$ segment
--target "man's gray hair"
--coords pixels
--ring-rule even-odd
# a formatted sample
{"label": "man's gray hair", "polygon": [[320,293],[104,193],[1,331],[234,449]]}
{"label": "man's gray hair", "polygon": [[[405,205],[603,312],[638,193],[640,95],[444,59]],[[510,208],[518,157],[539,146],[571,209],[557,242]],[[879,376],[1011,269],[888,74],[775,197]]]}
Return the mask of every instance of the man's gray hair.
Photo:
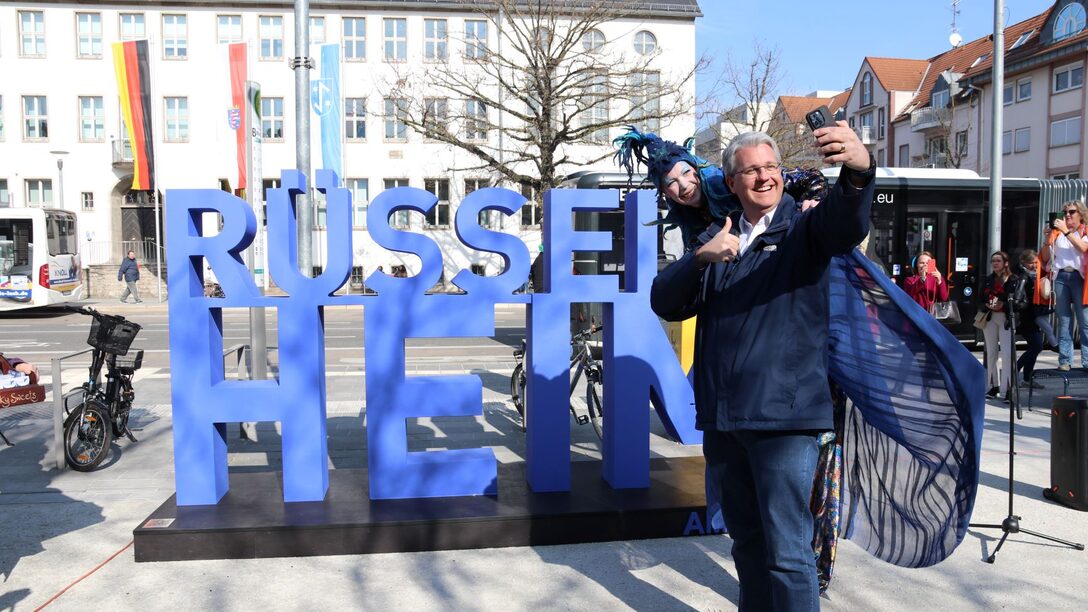
{"label": "man's gray hair", "polygon": [[781,164],[781,155],[777,144],[773,138],[764,132],[758,132],[754,131],[740,134],[733,139],[722,154],[723,166],[723,171],[726,176],[731,176],[738,170],[735,166],[735,155],[740,148],[754,147],[765,144],[771,147],[774,153],[776,160]]}

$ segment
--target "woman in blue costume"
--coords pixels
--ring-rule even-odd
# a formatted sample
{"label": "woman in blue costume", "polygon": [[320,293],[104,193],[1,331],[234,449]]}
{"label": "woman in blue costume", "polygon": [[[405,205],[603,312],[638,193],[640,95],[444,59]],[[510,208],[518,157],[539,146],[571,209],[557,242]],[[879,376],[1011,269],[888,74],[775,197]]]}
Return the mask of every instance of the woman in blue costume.
{"label": "woman in blue costume", "polygon": [[[822,591],[828,586],[839,533],[879,558],[903,567],[926,567],[948,557],[966,534],[977,490],[984,406],[984,371],[978,362],[950,333],[887,278],[879,267],[855,249],[850,255],[832,258],[830,291],[829,370],[836,406],[836,433],[826,437],[815,477],[812,503],[817,523],[813,541]],[[632,127],[615,141],[617,163],[633,175],[639,163],[646,167],[649,178],[666,201],[668,212],[659,223],[680,228],[685,250],[697,248],[719,229],[727,214],[740,204],[726,186],[723,172],[683,147]],[[818,170],[784,170],[784,189],[806,209],[827,194],[827,181]],[[719,493],[707,490],[708,514],[713,515]],[[902,363],[914,364],[904,372]]]}

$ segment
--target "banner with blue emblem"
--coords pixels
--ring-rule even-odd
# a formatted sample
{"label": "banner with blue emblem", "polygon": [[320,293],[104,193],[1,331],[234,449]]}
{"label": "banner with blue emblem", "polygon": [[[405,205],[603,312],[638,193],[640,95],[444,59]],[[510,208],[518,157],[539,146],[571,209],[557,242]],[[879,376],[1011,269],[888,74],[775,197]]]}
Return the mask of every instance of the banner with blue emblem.
{"label": "banner with blue emblem", "polygon": [[311,105],[320,120],[322,167],[336,171],[337,177],[342,177],[342,104],[340,93],[340,45],[335,43],[321,45],[320,62],[320,77],[311,81]]}

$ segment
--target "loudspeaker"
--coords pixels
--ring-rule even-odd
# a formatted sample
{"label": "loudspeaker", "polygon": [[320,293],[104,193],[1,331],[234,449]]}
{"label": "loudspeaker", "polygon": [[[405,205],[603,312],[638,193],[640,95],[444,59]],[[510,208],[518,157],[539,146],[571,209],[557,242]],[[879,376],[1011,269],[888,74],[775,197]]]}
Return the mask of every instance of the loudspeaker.
{"label": "loudspeaker", "polygon": [[1063,396],[1055,398],[1052,405],[1051,440],[1051,488],[1044,491],[1044,497],[1081,511],[1088,511],[1088,398]]}

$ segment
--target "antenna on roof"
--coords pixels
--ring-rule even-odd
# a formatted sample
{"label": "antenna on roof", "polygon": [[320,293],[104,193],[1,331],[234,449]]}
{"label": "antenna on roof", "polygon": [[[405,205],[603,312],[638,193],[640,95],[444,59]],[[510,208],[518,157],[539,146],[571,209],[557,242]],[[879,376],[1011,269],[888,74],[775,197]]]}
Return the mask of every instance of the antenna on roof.
{"label": "antenna on roof", "polygon": [[958,6],[961,0],[950,0],[951,4],[952,19],[951,30],[949,37],[949,42],[953,48],[957,47],[962,43],[963,39],[962,35],[958,31],[956,24],[957,18],[960,12]]}

